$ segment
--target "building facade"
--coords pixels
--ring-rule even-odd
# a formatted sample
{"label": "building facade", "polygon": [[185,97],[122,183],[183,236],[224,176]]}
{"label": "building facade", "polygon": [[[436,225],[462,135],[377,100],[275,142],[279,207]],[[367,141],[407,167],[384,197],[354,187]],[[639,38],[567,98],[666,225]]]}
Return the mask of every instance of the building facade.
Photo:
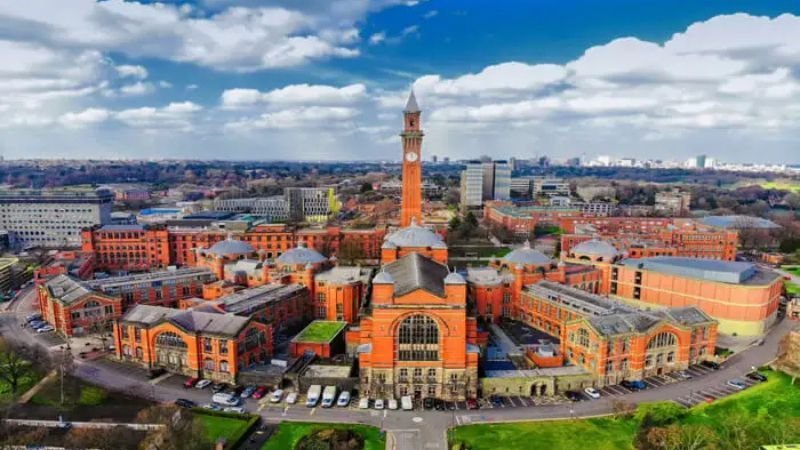
{"label": "building facade", "polygon": [[235,383],[240,372],[248,367],[267,362],[271,355],[272,343],[272,331],[270,326],[238,315],[196,311],[189,311],[146,305],[137,305],[114,324],[114,333],[116,354],[119,359],[136,364],[151,370],[162,368],[171,372],[220,382]]}
{"label": "building facade", "polygon": [[481,161],[469,161],[461,174],[460,187],[460,204],[462,209],[473,208],[478,208],[482,206],[484,197],[483,190],[483,167]]}
{"label": "building facade", "polygon": [[50,248],[79,247],[81,243],[81,229],[95,225],[111,223],[111,210],[114,194],[106,189],[88,190],[66,189],[52,190],[3,190],[0,194],[0,229],[10,231],[13,236],[14,246],[21,248],[41,247]]}

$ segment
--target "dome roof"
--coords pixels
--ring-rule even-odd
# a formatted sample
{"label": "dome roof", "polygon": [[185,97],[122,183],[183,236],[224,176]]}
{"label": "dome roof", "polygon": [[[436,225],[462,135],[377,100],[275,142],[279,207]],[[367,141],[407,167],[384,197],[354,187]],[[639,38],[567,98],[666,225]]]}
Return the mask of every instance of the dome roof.
{"label": "dome roof", "polygon": [[298,243],[297,247],[291,249],[279,256],[276,261],[281,264],[294,265],[300,265],[298,264],[306,265],[311,264],[311,265],[323,262],[327,260],[322,254],[313,249],[306,248],[303,243]]}
{"label": "dome roof", "polygon": [[392,276],[387,272],[383,270],[382,270],[374,277],[373,282],[375,284],[393,284],[394,280]]}
{"label": "dome roof", "polygon": [[445,243],[440,236],[429,229],[418,225],[413,219],[411,225],[400,229],[388,235],[385,240],[382,248],[387,248],[406,247],[446,249],[447,247]]}
{"label": "dome roof", "polygon": [[459,274],[455,272],[450,272],[444,279],[444,283],[447,284],[466,284],[466,282],[464,278]]}
{"label": "dome roof", "polygon": [[205,252],[219,256],[228,255],[248,255],[254,253],[255,251],[254,247],[248,243],[240,240],[233,239],[230,236],[226,239],[216,243]]}
{"label": "dome roof", "polygon": [[587,255],[600,256],[609,258],[613,258],[619,255],[619,252],[610,244],[604,241],[594,239],[582,242],[572,248],[571,253],[578,255]]}
{"label": "dome roof", "polygon": [[539,266],[551,264],[553,261],[540,251],[531,248],[529,241],[526,241],[522,248],[516,249],[510,252],[502,258],[502,261],[510,264],[533,265]]}

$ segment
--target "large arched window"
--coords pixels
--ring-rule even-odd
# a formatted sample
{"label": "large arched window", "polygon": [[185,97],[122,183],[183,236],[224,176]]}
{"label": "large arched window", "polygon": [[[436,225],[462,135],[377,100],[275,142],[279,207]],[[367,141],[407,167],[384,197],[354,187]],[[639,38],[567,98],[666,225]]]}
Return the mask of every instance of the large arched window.
{"label": "large arched window", "polygon": [[439,331],[437,323],[431,317],[424,315],[412,315],[403,320],[398,329],[398,359],[402,361],[434,361],[439,359]]}
{"label": "large arched window", "polygon": [[656,335],[649,341],[647,346],[647,350],[651,350],[665,347],[669,347],[677,345],[677,338],[674,333],[668,332],[661,332]]}
{"label": "large arched window", "polygon": [[183,339],[176,333],[172,332],[165,332],[158,335],[156,339],[156,344],[160,346],[165,346],[183,348],[187,348],[187,346]]}
{"label": "large arched window", "polygon": [[578,344],[584,347],[588,347],[590,342],[590,339],[588,330],[582,328],[578,330]]}

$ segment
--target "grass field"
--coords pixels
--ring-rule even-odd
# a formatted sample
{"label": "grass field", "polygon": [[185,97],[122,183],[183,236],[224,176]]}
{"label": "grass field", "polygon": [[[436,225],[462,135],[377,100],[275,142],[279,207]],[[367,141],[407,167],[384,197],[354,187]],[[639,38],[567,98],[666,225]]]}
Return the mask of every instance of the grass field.
{"label": "grass field", "polygon": [[786,288],[787,294],[794,295],[800,295],[800,286],[794,283],[787,281],[784,282]]}
{"label": "grass field", "polygon": [[229,444],[235,442],[248,430],[248,418],[245,416],[238,417],[234,416],[228,416],[204,414],[202,411],[195,411],[195,420],[200,421],[203,425],[210,442],[214,443],[218,439],[223,436]]}
{"label": "grass field", "polygon": [[797,276],[800,276],[800,266],[782,266],[781,269],[787,272],[789,272]]}
{"label": "grass field", "polygon": [[301,342],[326,343],[331,341],[346,325],[345,322],[316,320],[307,326],[295,339],[296,341]]}
{"label": "grass field", "polygon": [[[450,443],[467,442],[472,450],[494,449],[511,450],[570,450],[574,449],[591,450],[633,450],[632,443],[644,411],[650,409],[668,407],[666,402],[643,406],[632,419],[598,418],[572,421],[568,420],[467,426],[453,429],[450,433]],[[769,376],[768,381],[711,404],[704,404],[691,409],[679,423],[708,425],[712,430],[724,417],[741,412],[749,417],[781,418],[790,417],[800,417],[800,382],[793,386],[789,377],[783,374],[772,372],[763,372]]]}
{"label": "grass field", "polygon": [[[34,386],[43,377],[41,374],[37,373],[30,376],[25,377],[19,382],[16,395],[18,396],[24,393]],[[0,404],[4,404],[9,403],[12,399],[11,386],[5,381],[0,380]]]}
{"label": "grass field", "polygon": [[800,192],[800,183],[798,183],[787,181],[771,181],[767,182],[763,182],[758,184],[765,189],[777,189],[790,191],[795,192]]}
{"label": "grass field", "polygon": [[330,424],[322,423],[288,422],[283,422],[278,426],[278,430],[262,448],[261,450],[293,450],[301,438],[315,431],[325,429],[348,429],[354,431],[362,436],[365,442],[364,450],[384,450],[386,446],[385,437],[381,435],[379,429],[374,427],[363,425]]}
{"label": "grass field", "polygon": [[[80,406],[87,407],[103,405],[109,398],[109,393],[104,388],[86,384],[72,377],[65,377],[64,402],[63,409],[70,409]],[[56,379],[47,384],[35,395],[31,399],[31,403],[38,405],[49,406],[61,408],[61,386],[59,381]]]}

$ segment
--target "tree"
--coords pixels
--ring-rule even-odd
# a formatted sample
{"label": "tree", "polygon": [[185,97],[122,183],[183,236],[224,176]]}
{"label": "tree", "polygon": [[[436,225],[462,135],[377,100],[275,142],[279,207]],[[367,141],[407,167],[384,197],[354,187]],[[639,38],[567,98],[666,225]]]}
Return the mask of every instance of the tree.
{"label": "tree", "polygon": [[461,219],[458,215],[454,215],[451,219],[448,224],[448,230],[452,232],[457,230],[461,225],[462,223]]}
{"label": "tree", "polygon": [[136,449],[138,438],[133,430],[123,426],[118,426],[111,429],[85,428],[71,428],[64,438],[64,446],[68,448],[90,448],[117,449]]}
{"label": "tree", "polygon": [[360,189],[360,193],[365,193],[373,191],[373,188],[372,183],[367,182],[363,182]]}
{"label": "tree", "polygon": [[351,239],[346,239],[341,244],[338,255],[338,260],[347,265],[354,265],[366,256],[362,245]]}
{"label": "tree", "polygon": [[22,381],[29,377],[33,377],[38,372],[44,370],[49,367],[50,359],[48,354],[41,347],[22,345],[8,340],[4,340],[0,342],[0,379],[9,385],[11,391],[12,397],[16,397]]}
{"label": "tree", "polygon": [[796,211],[800,208],[800,194],[794,192],[789,194],[784,197],[784,201],[788,207]]}
{"label": "tree", "polygon": [[208,437],[205,428],[200,420],[195,420],[191,414],[174,406],[156,405],[138,412],[136,419],[136,423],[159,424],[165,425],[164,429],[157,431],[150,432],[140,444],[140,448],[154,448],[160,450],[207,450],[213,444]]}
{"label": "tree", "polygon": [[800,375],[800,332],[795,331],[787,334],[781,340],[778,349],[778,356],[775,362],[776,367],[780,370],[788,374],[792,377],[792,385]]}

